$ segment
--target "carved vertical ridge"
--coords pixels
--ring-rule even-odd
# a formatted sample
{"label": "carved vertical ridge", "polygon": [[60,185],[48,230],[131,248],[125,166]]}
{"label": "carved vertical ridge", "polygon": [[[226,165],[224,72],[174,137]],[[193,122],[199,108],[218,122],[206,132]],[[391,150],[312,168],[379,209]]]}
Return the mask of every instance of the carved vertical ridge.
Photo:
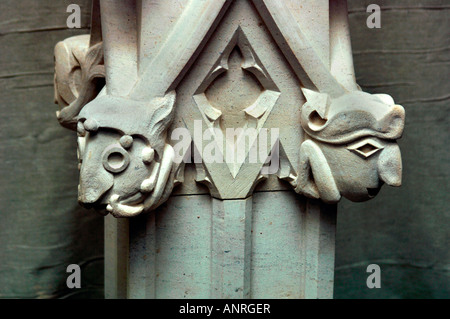
{"label": "carved vertical ridge", "polygon": [[128,269],[129,243],[129,219],[117,219],[110,215],[105,217],[105,298],[110,299],[126,299],[128,296]]}
{"label": "carved vertical ridge", "polygon": [[347,52],[352,52],[349,26],[348,19],[348,15],[347,0],[329,0],[330,12],[330,64],[331,74],[346,88],[350,90],[357,90],[358,86],[356,82],[353,60],[353,55]]}
{"label": "carved vertical ridge", "polygon": [[156,214],[152,214],[147,217],[138,217],[130,220],[130,248],[129,259],[128,298],[135,299],[155,299],[157,295],[156,290],[157,267],[156,256],[157,235],[156,230]]}
{"label": "carved vertical ridge", "polygon": [[303,239],[304,243],[303,246],[305,261],[304,291],[306,299],[329,299],[333,298],[334,262],[335,258],[334,250],[335,244],[336,218],[336,205],[326,205],[314,200],[307,200],[304,222],[302,226],[304,234]]}
{"label": "carved vertical ridge", "polygon": [[252,213],[252,197],[241,200],[221,200],[212,198],[212,212],[211,216],[212,220],[211,239],[211,298],[251,298],[251,250],[252,246],[251,241]]}
{"label": "carved vertical ridge", "polygon": [[[129,94],[138,76],[137,69],[137,23],[136,0],[125,0],[121,1],[109,0],[100,0],[103,35],[104,49],[106,72],[107,93],[116,96],[125,96]],[[120,45],[116,44],[120,41]]]}

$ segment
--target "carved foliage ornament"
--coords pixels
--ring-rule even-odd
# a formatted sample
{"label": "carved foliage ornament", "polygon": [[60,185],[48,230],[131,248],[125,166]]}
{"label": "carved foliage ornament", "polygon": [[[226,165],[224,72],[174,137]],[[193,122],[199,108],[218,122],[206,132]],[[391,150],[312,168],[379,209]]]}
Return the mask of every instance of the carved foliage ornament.
{"label": "carved foliage ornament", "polygon": [[[169,138],[176,108],[184,106],[176,104],[176,89],[184,70],[212,31],[232,1],[202,1],[192,0],[157,53],[150,61],[142,60],[145,55],[139,53],[139,42],[130,34],[140,34],[139,23],[128,25],[138,10],[133,1],[115,2],[102,2],[102,22],[105,26],[100,25],[100,1],[93,1],[93,19],[91,35],[73,37],[58,43],[55,49],[55,99],[62,109],[56,113],[61,125],[77,131],[80,175],[79,201],[85,205],[105,209],[116,217],[131,217],[154,209],[169,198],[176,180],[175,176],[185,167],[174,163],[174,151]],[[405,117],[404,109],[385,94],[369,94],[361,91],[354,81],[343,84],[320,59],[287,8],[280,2],[273,0],[251,1],[261,15],[278,44],[303,83],[301,88],[305,101],[298,101],[301,115],[299,122],[304,133],[299,145],[297,164],[287,179],[298,194],[336,204],[342,196],[354,201],[362,201],[375,197],[383,183],[393,186],[400,186],[402,169],[400,151],[396,141],[402,135]],[[207,79],[213,79],[228,69],[227,60],[232,49],[237,46],[244,57],[242,69],[254,73],[262,85],[261,97],[270,96],[261,101],[262,114],[272,107],[280,94],[266,70],[260,69],[255,51],[240,26]],[[202,113],[210,120],[212,127],[222,113],[209,103],[203,91],[198,90],[192,97]],[[242,163],[233,163],[231,178],[238,178]],[[130,77],[121,85],[115,84],[118,77]],[[246,110],[249,119],[254,109]],[[205,90],[212,80],[202,86]],[[252,181],[250,185],[252,190],[256,183]],[[262,177],[255,174],[255,181]],[[121,69],[128,74],[116,72]],[[272,101],[269,107],[265,100]]]}

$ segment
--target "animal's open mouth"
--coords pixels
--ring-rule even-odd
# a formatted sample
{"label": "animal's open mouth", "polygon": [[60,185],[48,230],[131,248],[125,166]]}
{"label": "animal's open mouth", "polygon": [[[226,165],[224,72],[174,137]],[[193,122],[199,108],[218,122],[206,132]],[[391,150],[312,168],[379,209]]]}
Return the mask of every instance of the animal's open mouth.
{"label": "animal's open mouth", "polygon": [[368,196],[371,198],[375,197],[379,192],[381,188],[382,187],[379,187],[375,188],[367,188]]}

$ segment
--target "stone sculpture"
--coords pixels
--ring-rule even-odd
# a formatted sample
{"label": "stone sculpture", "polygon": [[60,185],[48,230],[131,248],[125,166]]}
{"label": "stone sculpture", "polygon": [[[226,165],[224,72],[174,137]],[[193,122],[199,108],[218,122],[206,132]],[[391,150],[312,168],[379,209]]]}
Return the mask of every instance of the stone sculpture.
{"label": "stone sculpture", "polygon": [[[91,34],[67,39],[57,44],[55,51],[55,100],[61,107],[56,116],[62,125],[77,132],[80,175],[78,202],[115,217],[134,217],[118,219],[106,217],[105,225],[106,293],[108,297],[151,298],[161,297],[264,298],[277,297],[332,298],[336,204],[342,196],[356,202],[374,198],[383,184],[400,187],[402,170],[400,150],[396,142],[403,133],[405,110],[388,95],[363,93],[355,80],[345,0],[190,0],[138,1],[93,0]],[[226,129],[243,129],[230,137],[224,138]],[[189,133],[181,142],[176,132],[181,128]],[[252,161],[252,151],[257,145],[259,161]],[[270,131],[269,142],[260,144]],[[214,160],[208,160],[204,152],[209,152]]]}
{"label": "stone sculpture", "polygon": [[[55,84],[57,101],[62,107],[57,116],[63,126],[77,129],[79,136],[79,150],[81,171],[79,201],[88,205],[96,203],[96,207],[105,208],[117,217],[130,217],[155,208],[169,196],[174,184],[173,165],[169,164],[174,155],[171,145],[167,143],[167,131],[173,119],[173,111],[176,95],[175,91],[170,92],[163,98],[156,98],[149,102],[102,94],[92,102],[88,104],[98,94],[99,86],[105,76],[102,42],[91,44],[88,36],[79,36],[64,41],[55,46],[56,68]],[[395,140],[401,137],[404,124],[404,110],[387,95],[379,94],[371,95],[358,90],[347,91],[332,78],[333,85],[321,87],[325,92],[302,88],[306,101],[301,110],[301,126],[308,136],[300,147],[300,164],[291,183],[297,193],[329,203],[338,202],[342,195],[356,202],[372,198],[376,195],[383,183],[394,186],[401,185],[401,161],[400,152]],[[236,34],[226,50],[229,54],[236,45],[240,46],[245,58],[244,68],[255,74],[266,87],[260,98],[265,103],[274,103],[279,93],[260,65],[242,30],[238,28]],[[209,104],[204,94],[198,94],[193,98],[213,122],[222,113]],[[215,77],[228,69],[227,61],[221,58],[201,87],[205,90]],[[266,112],[263,106],[254,106],[246,112],[258,120],[260,109]],[[267,7],[272,6],[288,16],[281,4],[270,3]],[[135,166],[133,174],[127,174],[130,163]],[[332,76],[326,72],[318,75],[324,78]],[[72,88],[78,88],[78,92],[71,92]],[[312,58],[319,60],[313,51]],[[128,154],[131,147],[133,155]]]}
{"label": "stone sculpture", "polygon": [[174,155],[172,146],[166,142],[166,131],[172,119],[175,96],[175,92],[169,92],[165,97],[147,102],[138,101],[105,95],[97,98],[83,108],[78,117],[78,127],[79,159],[81,164],[79,197],[80,203],[105,205],[107,210],[117,217],[133,217],[144,211],[149,211],[157,207],[163,196],[167,198],[173,186],[168,180],[172,175]]}
{"label": "stone sculpture", "polygon": [[372,95],[359,91],[348,92],[336,98],[332,98],[327,94],[319,93],[306,89],[302,90],[308,101],[302,107],[301,125],[310,138],[302,143],[300,151],[300,165],[297,178],[294,184],[296,192],[315,199],[320,199],[328,203],[335,203],[339,201],[342,195],[353,201],[363,201],[373,198],[378,192],[383,183],[393,186],[400,186],[402,169],[400,150],[395,140],[401,137],[404,125],[404,109],[400,105],[396,105],[390,96],[383,94]]}

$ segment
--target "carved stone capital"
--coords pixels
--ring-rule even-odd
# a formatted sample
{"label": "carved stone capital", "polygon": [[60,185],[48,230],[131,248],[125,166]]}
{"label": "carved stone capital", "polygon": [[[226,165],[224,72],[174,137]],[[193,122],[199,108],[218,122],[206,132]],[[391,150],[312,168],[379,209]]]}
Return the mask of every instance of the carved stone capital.
{"label": "carved stone capital", "polygon": [[[80,172],[79,201],[85,205],[107,210],[116,217],[130,217],[153,210],[169,198],[175,185],[180,185],[175,191],[177,195],[208,194],[218,199],[246,199],[256,191],[278,191],[293,187],[298,194],[335,204],[343,196],[354,201],[363,201],[374,197],[384,183],[394,186],[401,185],[401,155],[396,141],[403,133],[405,110],[388,95],[363,93],[355,81],[348,28],[346,4],[341,0],[312,5],[314,10],[307,10],[298,4],[302,1],[254,0],[226,0],[190,1],[184,6],[175,5],[173,1],[160,1],[156,17],[152,1],[95,1],[91,35],[70,38],[58,43],[55,49],[55,99],[62,109],[56,115],[63,126],[77,131]],[[187,131],[182,149],[174,133],[180,129]],[[226,135],[227,129],[240,129],[231,138]],[[258,155],[256,162],[252,156],[255,149]]]}

